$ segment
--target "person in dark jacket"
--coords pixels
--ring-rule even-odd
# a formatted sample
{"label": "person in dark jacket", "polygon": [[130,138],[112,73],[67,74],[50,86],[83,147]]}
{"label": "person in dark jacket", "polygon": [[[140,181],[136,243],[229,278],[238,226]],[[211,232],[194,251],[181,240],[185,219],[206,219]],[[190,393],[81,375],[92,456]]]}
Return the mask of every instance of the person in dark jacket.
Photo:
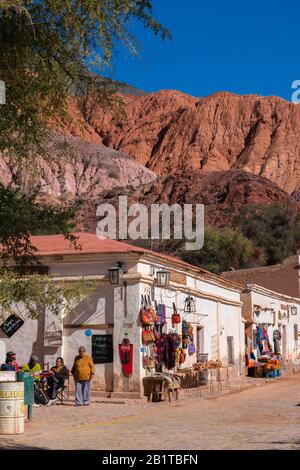
{"label": "person in dark jacket", "polygon": [[6,353],[6,357],[12,359],[12,364],[15,368],[16,372],[20,371],[21,369],[16,359],[16,353],[12,351],[10,351]]}
{"label": "person in dark jacket", "polygon": [[14,360],[12,357],[8,356],[6,356],[6,361],[1,366],[1,371],[12,371],[16,372],[16,366],[13,364]]}
{"label": "person in dark jacket", "polygon": [[49,391],[48,393],[49,397],[49,405],[53,404],[56,401],[57,397],[58,390],[64,388],[65,381],[69,378],[70,373],[68,369],[64,364],[64,361],[62,357],[58,357],[56,360],[56,365],[50,369],[51,375],[48,379]]}

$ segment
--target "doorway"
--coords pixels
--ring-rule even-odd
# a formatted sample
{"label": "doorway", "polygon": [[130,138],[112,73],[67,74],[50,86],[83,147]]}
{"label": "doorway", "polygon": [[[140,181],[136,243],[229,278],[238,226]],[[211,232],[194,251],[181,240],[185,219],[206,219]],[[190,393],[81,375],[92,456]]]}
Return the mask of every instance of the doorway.
{"label": "doorway", "polygon": [[282,328],[283,332],[282,337],[282,354],[285,358],[286,356],[286,355],[287,350],[286,352],[287,347],[286,349],[287,343],[286,345],[287,341],[286,331],[286,327],[285,324]]}
{"label": "doorway", "polygon": [[196,346],[197,350],[197,362],[202,362],[202,358],[205,351],[204,346],[204,327],[202,326],[197,326]]}

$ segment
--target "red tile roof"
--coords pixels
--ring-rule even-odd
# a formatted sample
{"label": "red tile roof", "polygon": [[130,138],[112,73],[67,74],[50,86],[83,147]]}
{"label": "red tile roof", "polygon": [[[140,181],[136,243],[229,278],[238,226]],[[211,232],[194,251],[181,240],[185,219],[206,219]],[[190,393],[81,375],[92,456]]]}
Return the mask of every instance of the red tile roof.
{"label": "red tile roof", "polygon": [[37,249],[36,256],[66,255],[71,254],[79,255],[84,254],[118,253],[122,254],[129,253],[134,253],[142,255],[148,255],[155,256],[159,262],[168,261],[195,272],[201,273],[209,277],[214,278],[222,284],[243,288],[239,283],[222,278],[194,265],[184,262],[178,258],[167,255],[163,253],[152,251],[145,248],[138,247],[127,243],[109,239],[99,239],[96,234],[81,232],[73,233],[78,238],[77,243],[80,244],[81,249],[77,249],[62,235],[32,236],[31,239],[32,245]]}
{"label": "red tile roof", "polygon": [[37,255],[42,256],[60,254],[60,255],[73,254],[86,254],[109,253],[119,253],[138,252],[143,253],[144,249],[125,243],[114,240],[106,239],[99,239],[96,234],[82,232],[74,233],[77,238],[78,236],[77,244],[80,244],[81,249],[79,250],[75,248],[73,244],[62,235],[32,236],[31,241],[32,245],[38,250]]}

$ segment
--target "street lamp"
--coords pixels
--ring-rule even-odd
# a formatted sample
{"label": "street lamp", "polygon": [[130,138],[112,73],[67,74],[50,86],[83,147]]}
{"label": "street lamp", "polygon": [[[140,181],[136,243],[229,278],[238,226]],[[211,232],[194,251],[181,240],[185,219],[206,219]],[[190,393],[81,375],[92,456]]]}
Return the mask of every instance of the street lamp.
{"label": "street lamp", "polygon": [[117,285],[119,286],[123,284],[123,263],[119,262],[113,267],[108,269],[108,273],[109,281],[111,285]]}
{"label": "street lamp", "polygon": [[170,272],[161,269],[161,270],[156,271],[156,283],[157,287],[165,287],[165,288],[169,286],[170,278]]}
{"label": "street lamp", "polygon": [[195,301],[192,296],[188,296],[185,301],[184,310],[186,312],[191,313],[195,313],[196,311],[196,306]]}
{"label": "street lamp", "polygon": [[289,309],[291,310],[291,315],[297,315],[297,306],[293,306]]}

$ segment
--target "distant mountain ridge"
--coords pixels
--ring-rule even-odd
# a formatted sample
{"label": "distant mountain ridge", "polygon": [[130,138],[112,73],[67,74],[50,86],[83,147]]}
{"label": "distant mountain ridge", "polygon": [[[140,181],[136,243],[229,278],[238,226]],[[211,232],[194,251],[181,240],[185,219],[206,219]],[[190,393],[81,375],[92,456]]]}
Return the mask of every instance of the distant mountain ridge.
{"label": "distant mountain ridge", "polygon": [[[225,92],[216,93],[205,98],[196,98],[174,90],[164,90],[159,92],[146,94],[141,96],[123,95],[125,103],[125,116],[117,115],[111,110],[95,110],[85,121],[85,130],[107,146],[126,153],[159,175],[164,175],[189,168],[204,171],[225,171],[237,169],[268,178],[290,194],[300,188],[300,107],[275,96],[265,97],[254,95],[236,95]],[[78,120],[81,114],[73,102],[73,112]],[[73,130],[81,135],[75,121]]]}
{"label": "distant mountain ridge", "polygon": [[137,201],[148,205],[154,203],[199,203],[205,205],[205,225],[229,226],[242,205],[256,202],[268,204],[272,202],[291,205],[296,212],[300,210],[300,107],[277,97],[262,97],[254,95],[240,96],[224,92],[214,94],[205,98],[198,98],[173,90],[165,90],[155,93],[145,93],[120,82],[125,114],[109,109],[96,109],[84,116],[76,98],[70,98],[69,112],[71,119],[66,123],[62,123],[47,151],[49,158],[35,156],[35,165],[22,166],[0,155],[0,182],[7,185],[12,183],[26,191],[35,185],[40,186],[47,200],[57,203],[62,199],[84,201],[86,210],[77,221],[81,228],[95,231],[95,214],[90,217],[90,210],[103,201],[114,201],[119,194],[127,194],[131,203]]}

